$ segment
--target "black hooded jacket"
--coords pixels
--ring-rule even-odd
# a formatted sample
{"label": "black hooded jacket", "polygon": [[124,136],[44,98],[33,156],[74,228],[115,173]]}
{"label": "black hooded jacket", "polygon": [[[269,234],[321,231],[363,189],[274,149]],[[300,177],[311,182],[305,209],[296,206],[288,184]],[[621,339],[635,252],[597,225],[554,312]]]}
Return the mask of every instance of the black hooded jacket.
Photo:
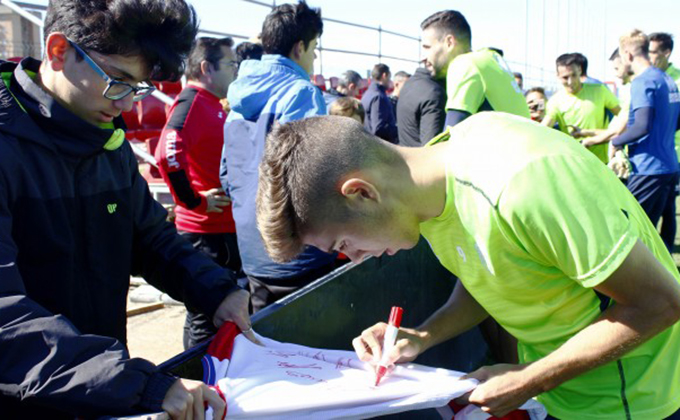
{"label": "black hooded jacket", "polygon": [[[150,361],[130,358],[126,348],[126,303],[130,274],[141,275],[150,283],[186,304],[191,309],[212,316],[223,298],[236,288],[233,273],[221,268],[178,236],[174,227],[166,221],[166,210],[151,197],[128,142],[113,150],[103,149],[115,130],[100,128],[85,122],[60,105],[31,79],[40,67],[40,61],[28,58],[18,64],[0,61],[0,239],[0,418],[62,418],[132,413],[141,410],[159,410],[164,396],[175,378],[160,372]],[[116,118],[113,125],[123,128],[122,118]]]}

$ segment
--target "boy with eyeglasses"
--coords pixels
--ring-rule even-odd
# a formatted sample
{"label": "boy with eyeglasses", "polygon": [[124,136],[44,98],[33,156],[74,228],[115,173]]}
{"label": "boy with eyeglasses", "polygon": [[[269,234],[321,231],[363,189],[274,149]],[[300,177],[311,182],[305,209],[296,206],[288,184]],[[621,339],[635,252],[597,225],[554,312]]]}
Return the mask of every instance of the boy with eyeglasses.
{"label": "boy with eyeglasses", "polygon": [[218,325],[232,319],[243,331],[250,328],[247,306],[249,294],[236,286],[233,272],[223,269],[179,237],[161,205],[152,199],[126,138],[121,113],[154,90],[149,80],[177,79],[198,29],[195,11],[183,0],[52,0],[48,8],[45,25],[45,52],[42,62],[27,57],[18,64],[0,61],[0,410],[3,418],[72,418],[166,410],[174,418],[203,418],[204,402],[212,406],[220,417],[225,405],[217,393],[198,381],[184,380],[162,372],[147,360],[131,359],[126,348],[126,301],[130,274],[139,275],[196,311],[205,313]]}

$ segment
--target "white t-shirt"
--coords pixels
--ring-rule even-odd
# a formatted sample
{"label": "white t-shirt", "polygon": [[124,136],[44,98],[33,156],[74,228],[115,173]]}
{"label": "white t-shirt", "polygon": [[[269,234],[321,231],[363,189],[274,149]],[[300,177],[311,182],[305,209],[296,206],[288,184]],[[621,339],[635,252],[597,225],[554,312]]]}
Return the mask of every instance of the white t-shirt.
{"label": "white t-shirt", "polygon": [[[464,373],[414,364],[400,364],[375,387],[375,375],[372,367],[356,358],[355,352],[319,349],[293,344],[279,342],[258,336],[264,346],[259,346],[247,340],[233,324],[226,324],[214,339],[203,361],[205,382],[216,387],[227,402],[227,418],[256,418],[260,419],[291,418],[301,419],[364,418],[407,411],[446,406],[451,400],[472,390],[478,384],[474,379],[458,380]],[[543,419],[546,413],[541,405],[532,400],[538,409],[536,419]],[[209,410],[207,418],[213,416]],[[449,415],[445,410],[441,415]]]}

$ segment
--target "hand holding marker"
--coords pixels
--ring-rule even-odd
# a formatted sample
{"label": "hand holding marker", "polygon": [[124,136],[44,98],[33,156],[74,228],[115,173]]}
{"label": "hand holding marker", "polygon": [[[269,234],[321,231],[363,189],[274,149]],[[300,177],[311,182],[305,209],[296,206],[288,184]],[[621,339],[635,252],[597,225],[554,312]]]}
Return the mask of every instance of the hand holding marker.
{"label": "hand holding marker", "polygon": [[377,369],[375,386],[377,386],[387,371],[389,356],[388,356],[395,344],[402,317],[403,309],[400,307],[393,306],[391,310],[388,325],[384,337],[381,360]]}

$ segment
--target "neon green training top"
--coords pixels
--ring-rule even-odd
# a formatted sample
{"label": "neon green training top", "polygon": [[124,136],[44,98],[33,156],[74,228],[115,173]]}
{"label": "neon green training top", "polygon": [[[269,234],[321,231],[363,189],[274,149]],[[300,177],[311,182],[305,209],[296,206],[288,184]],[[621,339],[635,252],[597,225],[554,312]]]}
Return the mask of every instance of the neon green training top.
{"label": "neon green training top", "polygon": [[[680,86],[680,69],[677,68],[670,63],[665,72],[668,75],[675,81],[676,85]],[[675,146],[676,154],[678,157],[678,161],[680,161],[680,129],[675,134]]]}
{"label": "neon green training top", "polygon": [[530,118],[529,110],[523,95],[506,63],[500,55],[488,49],[458,55],[449,65],[447,71],[447,98],[446,109],[464,111],[472,114],[487,110],[499,111]]}
{"label": "neon green training top", "polygon": [[[565,124],[575,126],[581,129],[607,129],[607,123],[605,119],[605,109],[612,109],[620,105],[615,95],[605,85],[599,84],[584,83],[580,91],[574,95],[563,89],[552,96],[547,104],[546,117],[556,121],[563,120]],[[608,163],[608,142],[587,148],[592,152],[604,163]]]}
{"label": "neon green training top", "polygon": [[[680,280],[675,264],[656,230],[634,197],[609,169],[592,154],[560,132],[520,118],[500,113],[481,113],[467,119],[450,130],[455,141],[441,151],[448,155],[446,204],[442,214],[421,224],[420,230],[443,265],[460,279],[470,293],[500,325],[517,338],[521,362],[533,362],[548,355],[599,317],[607,303],[600,299],[593,288],[608,279],[628,255],[639,238],[676,279]],[[680,323],[659,334],[621,358],[568,381],[539,397],[552,416],[564,419],[632,419],[658,419],[667,417],[680,407]],[[444,133],[430,143],[448,140],[448,134]]]}

